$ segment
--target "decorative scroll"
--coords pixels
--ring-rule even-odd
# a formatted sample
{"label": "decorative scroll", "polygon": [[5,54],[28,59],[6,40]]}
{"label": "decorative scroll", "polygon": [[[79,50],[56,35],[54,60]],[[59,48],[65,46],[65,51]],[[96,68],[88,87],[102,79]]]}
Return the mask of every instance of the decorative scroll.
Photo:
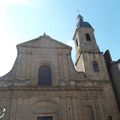
{"label": "decorative scroll", "polygon": [[4,114],[5,116],[6,108],[2,107],[4,108],[0,107],[0,119],[3,118]]}

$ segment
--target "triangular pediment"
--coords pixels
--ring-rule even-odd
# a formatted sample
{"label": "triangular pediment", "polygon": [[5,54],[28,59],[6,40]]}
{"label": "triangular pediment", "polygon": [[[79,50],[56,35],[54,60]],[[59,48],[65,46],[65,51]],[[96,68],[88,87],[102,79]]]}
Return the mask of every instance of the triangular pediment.
{"label": "triangular pediment", "polygon": [[40,47],[41,49],[41,47],[44,48],[60,48],[73,49],[71,47],[63,43],[56,40],[45,34],[44,35],[32,40],[19,44],[16,46],[25,47],[35,47],[33,48],[37,47],[36,48]]}

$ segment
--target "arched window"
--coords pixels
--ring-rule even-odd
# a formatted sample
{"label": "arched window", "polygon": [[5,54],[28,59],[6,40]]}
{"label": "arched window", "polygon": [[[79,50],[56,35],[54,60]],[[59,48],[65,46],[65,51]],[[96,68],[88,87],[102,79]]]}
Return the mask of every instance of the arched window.
{"label": "arched window", "polygon": [[78,39],[76,37],[75,43],[76,41],[76,46],[78,46]]}
{"label": "arched window", "polygon": [[93,61],[93,68],[94,72],[99,72],[99,67],[97,62],[95,61]]}
{"label": "arched window", "polygon": [[86,41],[91,41],[91,38],[89,34],[87,32],[86,34]]}
{"label": "arched window", "polygon": [[38,76],[38,85],[52,85],[51,71],[50,67],[46,65],[42,65],[39,69]]}

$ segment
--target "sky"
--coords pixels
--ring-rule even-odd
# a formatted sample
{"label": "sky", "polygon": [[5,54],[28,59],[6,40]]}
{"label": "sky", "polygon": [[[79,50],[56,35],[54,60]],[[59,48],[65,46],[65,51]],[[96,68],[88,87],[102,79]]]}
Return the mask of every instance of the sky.
{"label": "sky", "polygon": [[84,18],[84,20],[90,23],[94,29],[95,31],[95,35],[97,43],[98,44],[101,51],[104,52],[108,49],[110,50],[112,57],[114,61],[119,59],[120,57],[120,29],[119,31],[120,25],[120,1],[118,0],[0,0],[0,76],[2,76],[7,73],[11,70],[15,61],[17,54],[16,45],[23,42],[36,38],[43,35],[45,33],[44,32],[51,37],[66,44],[70,45],[73,47],[72,56],[73,61],[75,62],[75,54],[74,43],[72,38],[75,31],[76,25],[76,19],[78,14],[81,14]]}

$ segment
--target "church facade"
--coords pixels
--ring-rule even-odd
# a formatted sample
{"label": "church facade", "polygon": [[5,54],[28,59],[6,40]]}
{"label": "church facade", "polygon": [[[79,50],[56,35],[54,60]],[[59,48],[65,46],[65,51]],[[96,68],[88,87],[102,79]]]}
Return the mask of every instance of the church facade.
{"label": "church facade", "polygon": [[120,120],[119,110],[118,109],[113,90],[108,73],[103,55],[98,46],[97,45],[94,34],[94,30],[89,23],[84,21],[82,16],[78,14],[78,21],[76,29],[74,34],[73,39],[75,43],[76,51],[76,62],[74,66],[71,56],[71,52],[72,48],[69,46],[57,41],[45,34],[35,39],[17,45],[18,54],[16,60],[12,69],[9,73],[1,77],[0,78],[0,113],[2,120]]}

